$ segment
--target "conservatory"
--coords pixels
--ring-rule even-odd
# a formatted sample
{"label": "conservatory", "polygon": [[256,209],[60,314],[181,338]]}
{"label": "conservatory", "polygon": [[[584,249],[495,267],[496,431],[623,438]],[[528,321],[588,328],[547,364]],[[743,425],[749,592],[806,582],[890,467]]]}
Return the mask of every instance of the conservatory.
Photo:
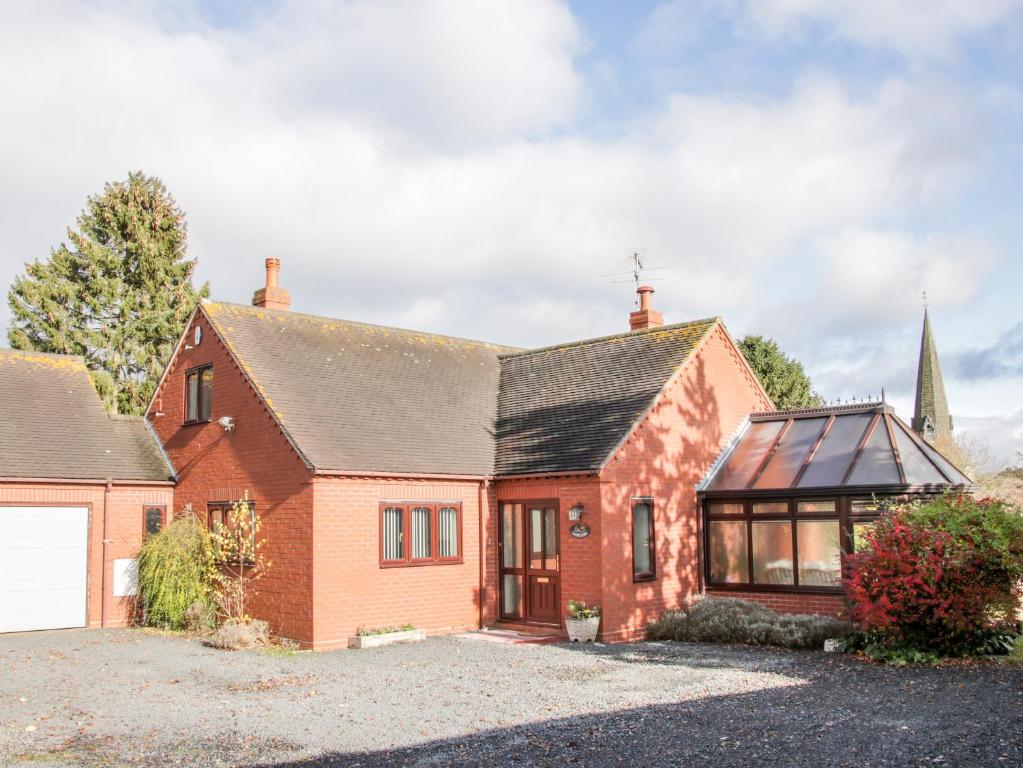
{"label": "conservatory", "polygon": [[951,489],[969,489],[971,480],[895,415],[890,405],[883,402],[793,411],[754,413],[699,486],[702,515],[702,573],[707,592],[740,593],[753,599],[788,593],[789,601],[764,600],[778,607],[825,612],[838,605],[818,602],[792,604],[797,595],[835,597],[841,592],[841,553],[853,551],[865,528],[870,526],[888,500],[940,494]]}

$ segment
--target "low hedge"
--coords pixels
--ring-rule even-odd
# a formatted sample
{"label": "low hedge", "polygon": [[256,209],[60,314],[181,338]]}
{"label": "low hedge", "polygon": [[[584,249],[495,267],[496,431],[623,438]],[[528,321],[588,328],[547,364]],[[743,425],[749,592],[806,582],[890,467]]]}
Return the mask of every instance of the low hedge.
{"label": "low hedge", "polygon": [[846,636],[850,631],[850,625],[832,618],[812,615],[779,614],[757,603],[742,599],[705,597],[685,609],[665,612],[659,620],[649,625],[647,632],[649,639],[712,643],[724,643],[773,646],[803,649],[821,649],[826,639]]}

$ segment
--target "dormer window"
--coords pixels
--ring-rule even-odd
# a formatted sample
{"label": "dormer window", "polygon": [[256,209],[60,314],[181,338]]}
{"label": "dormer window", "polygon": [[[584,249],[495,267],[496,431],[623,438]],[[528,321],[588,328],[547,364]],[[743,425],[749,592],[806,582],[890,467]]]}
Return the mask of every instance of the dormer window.
{"label": "dormer window", "polygon": [[185,424],[209,421],[212,417],[213,365],[206,365],[187,371],[185,375]]}

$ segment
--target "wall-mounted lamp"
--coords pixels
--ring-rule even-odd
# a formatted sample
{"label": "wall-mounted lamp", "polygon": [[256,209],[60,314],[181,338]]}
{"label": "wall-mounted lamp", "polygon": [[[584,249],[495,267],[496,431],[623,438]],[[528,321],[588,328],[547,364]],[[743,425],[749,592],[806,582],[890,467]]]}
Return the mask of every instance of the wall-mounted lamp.
{"label": "wall-mounted lamp", "polygon": [[584,509],[583,503],[577,503],[568,510],[568,519],[571,521],[576,521],[581,520]]}
{"label": "wall-mounted lamp", "polygon": [[218,419],[218,424],[223,428],[225,432],[230,432],[234,430],[235,426],[235,421],[233,417],[229,416],[224,416]]}

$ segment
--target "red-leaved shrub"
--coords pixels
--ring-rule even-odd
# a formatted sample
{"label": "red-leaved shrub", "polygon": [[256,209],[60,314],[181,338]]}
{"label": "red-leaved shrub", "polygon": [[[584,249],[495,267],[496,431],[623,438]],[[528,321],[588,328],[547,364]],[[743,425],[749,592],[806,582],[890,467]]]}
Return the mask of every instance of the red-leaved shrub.
{"label": "red-leaved shrub", "polygon": [[1004,556],[1018,546],[1020,525],[1017,510],[992,509],[962,497],[948,497],[944,499],[895,509],[883,516],[864,538],[866,544],[857,553],[845,557],[843,584],[853,620],[867,633],[883,642],[932,650],[941,654],[960,655],[981,652],[992,632],[1006,632],[1017,602],[1019,573],[1012,559]]}

